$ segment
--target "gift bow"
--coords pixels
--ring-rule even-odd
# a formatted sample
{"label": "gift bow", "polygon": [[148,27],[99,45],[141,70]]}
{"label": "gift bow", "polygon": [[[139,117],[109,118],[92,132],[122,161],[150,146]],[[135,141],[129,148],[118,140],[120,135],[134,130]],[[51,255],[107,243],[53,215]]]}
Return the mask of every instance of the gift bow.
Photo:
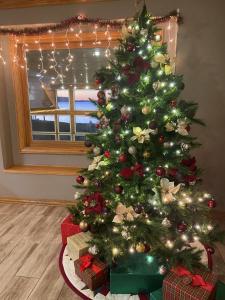
{"label": "gift bow", "polygon": [[210,292],[212,291],[213,287],[213,285],[205,281],[201,275],[197,274],[193,274],[188,270],[185,268],[180,266],[172,269],[173,272],[180,277],[184,276],[188,276],[191,280],[191,285],[194,287],[201,287],[206,290]]}
{"label": "gift bow", "polygon": [[91,268],[92,272],[93,270],[96,274],[101,271],[101,268],[96,265],[93,263],[94,259],[94,256],[90,254],[87,254],[81,257],[80,258],[81,263],[80,266],[80,271],[82,272],[89,268]]}

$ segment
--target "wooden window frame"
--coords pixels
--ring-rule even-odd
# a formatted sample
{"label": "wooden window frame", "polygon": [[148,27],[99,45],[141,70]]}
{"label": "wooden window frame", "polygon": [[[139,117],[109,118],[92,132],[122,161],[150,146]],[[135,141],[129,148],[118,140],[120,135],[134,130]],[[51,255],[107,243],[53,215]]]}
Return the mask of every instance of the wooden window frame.
{"label": "wooden window frame", "polygon": [[[32,141],[32,132],[30,120],[29,101],[27,74],[26,68],[21,68],[20,65],[25,64],[24,57],[24,49],[23,44],[28,44],[29,50],[39,50],[39,45],[35,43],[35,40],[39,40],[39,36],[24,36],[17,38],[17,50],[16,50],[14,37],[10,37],[10,46],[11,68],[14,88],[16,99],[17,124],[18,132],[20,153],[53,154],[84,154],[88,151],[83,142],[77,141]],[[97,48],[93,44],[93,33],[83,33],[79,36],[82,38],[83,48]],[[59,33],[54,35],[54,41],[56,49],[65,49],[65,33]],[[52,41],[50,34],[40,35],[40,42],[43,50],[50,50]],[[70,48],[80,48],[80,42],[73,33],[68,33],[68,38],[70,42]],[[115,47],[118,43],[118,41],[121,37],[121,33],[116,31],[112,31],[111,36],[110,47]],[[98,39],[101,43],[98,48],[107,48],[108,42],[104,33],[105,32],[98,32]],[[86,115],[90,115],[91,112],[87,111],[76,111],[76,114]],[[16,52],[20,63],[18,64],[13,63],[13,58]],[[62,115],[67,113],[60,110],[58,114]]]}

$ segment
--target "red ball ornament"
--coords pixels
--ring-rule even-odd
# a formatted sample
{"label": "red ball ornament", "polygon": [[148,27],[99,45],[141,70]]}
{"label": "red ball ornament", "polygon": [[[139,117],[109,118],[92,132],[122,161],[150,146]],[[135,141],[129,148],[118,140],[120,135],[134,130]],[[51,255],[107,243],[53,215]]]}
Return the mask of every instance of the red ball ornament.
{"label": "red ball ornament", "polygon": [[164,168],[162,167],[157,167],[156,170],[156,175],[160,177],[164,177],[166,174],[166,172]]}
{"label": "red ball ornament", "polygon": [[124,154],[120,154],[119,159],[118,157],[119,162],[124,163],[122,162],[126,162],[127,158],[128,157]]}
{"label": "red ball ornament", "polygon": [[123,187],[119,185],[115,186],[114,190],[116,194],[121,194],[123,191]]}
{"label": "red ball ornament", "polygon": [[95,81],[97,85],[100,85],[102,82],[102,80],[100,79],[96,79]]}
{"label": "red ball ornament", "polygon": [[209,208],[215,208],[216,206],[216,201],[213,199],[209,199],[207,204]]}
{"label": "red ball ornament", "polygon": [[187,223],[186,225],[183,221],[181,224],[180,222],[177,226],[177,229],[179,233],[181,233],[185,232],[187,228]]}
{"label": "red ball ornament", "polygon": [[81,176],[77,176],[76,178],[76,182],[79,184],[82,184],[84,181],[85,180],[83,176],[79,175]]}
{"label": "red ball ornament", "polygon": [[104,98],[98,98],[98,101],[97,101],[100,106],[106,105],[105,104],[106,102]]}
{"label": "red ball ornament", "polygon": [[97,97],[103,99],[101,98],[105,99],[105,92],[101,90],[102,91],[100,91],[97,93]]}
{"label": "red ball ornament", "polygon": [[158,140],[160,144],[163,144],[165,140],[164,138],[165,137],[161,135]]}
{"label": "red ball ornament", "polygon": [[100,128],[100,124],[98,123],[94,126],[98,129]]}
{"label": "red ball ornament", "polygon": [[110,150],[109,152],[108,150],[104,152],[104,155],[106,158],[110,158],[111,155]]}
{"label": "red ball ornament", "polygon": [[172,100],[170,103],[171,108],[172,107],[176,107],[177,103],[176,100]]}

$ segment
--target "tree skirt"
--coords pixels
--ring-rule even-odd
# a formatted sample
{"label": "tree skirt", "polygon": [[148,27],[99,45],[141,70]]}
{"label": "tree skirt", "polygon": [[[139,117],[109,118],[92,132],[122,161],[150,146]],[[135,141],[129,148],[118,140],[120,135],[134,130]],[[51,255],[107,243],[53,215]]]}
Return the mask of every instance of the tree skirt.
{"label": "tree skirt", "polygon": [[129,295],[111,294],[109,290],[108,286],[104,286],[97,292],[99,293],[95,293],[89,289],[85,288],[85,285],[81,280],[75,273],[73,260],[70,259],[67,253],[67,247],[63,246],[60,253],[59,260],[59,267],[62,275],[67,285],[79,296],[83,299],[88,300],[123,300],[146,300],[149,298],[145,295]]}

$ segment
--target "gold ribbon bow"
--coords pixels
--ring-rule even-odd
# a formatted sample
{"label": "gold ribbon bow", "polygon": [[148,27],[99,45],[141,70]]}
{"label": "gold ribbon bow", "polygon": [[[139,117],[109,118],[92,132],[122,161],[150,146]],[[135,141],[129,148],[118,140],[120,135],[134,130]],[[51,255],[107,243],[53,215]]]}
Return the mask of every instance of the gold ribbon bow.
{"label": "gold ribbon bow", "polygon": [[133,221],[138,215],[134,210],[132,206],[127,207],[121,203],[119,203],[116,209],[116,214],[113,220],[114,223],[119,223],[119,224],[126,220],[127,221]]}
{"label": "gold ribbon bow", "polygon": [[160,182],[161,190],[162,201],[165,203],[169,203],[176,199],[174,195],[180,190],[180,188],[181,184],[180,184],[176,186],[175,187],[174,182],[170,182],[167,178],[162,178]]}
{"label": "gold ribbon bow", "polygon": [[137,143],[142,143],[143,145],[144,141],[146,141],[150,140],[150,133],[152,133],[155,131],[150,129],[145,129],[143,130],[139,127],[134,127],[133,130],[134,136],[132,137],[131,138],[132,141],[136,140],[139,142]]}

